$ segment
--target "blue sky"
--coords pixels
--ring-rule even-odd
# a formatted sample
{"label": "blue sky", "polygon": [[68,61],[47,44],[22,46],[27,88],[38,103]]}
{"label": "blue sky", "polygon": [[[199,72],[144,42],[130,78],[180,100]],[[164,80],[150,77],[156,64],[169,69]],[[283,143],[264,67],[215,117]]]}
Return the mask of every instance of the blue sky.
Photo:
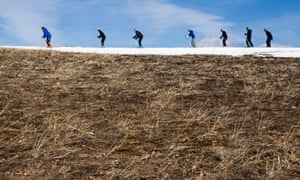
{"label": "blue sky", "polygon": [[196,34],[197,45],[201,47],[222,46],[221,40],[219,38],[221,28],[225,29],[229,35],[228,46],[245,47],[245,29],[248,25],[253,31],[253,41],[255,46],[263,46],[265,42],[265,35],[263,29],[266,28],[271,31],[274,37],[273,46],[287,46],[300,47],[300,0],[209,0],[205,1],[197,0],[46,0],[0,0],[0,45],[17,45],[44,46],[45,42],[41,38],[42,33],[40,29],[41,26],[46,26],[53,35],[53,46],[68,46],[99,47],[101,42],[97,38],[97,28],[99,27],[107,34],[106,47],[137,47],[137,43],[132,39],[133,33],[133,29],[136,28],[143,32],[145,37],[143,43],[145,47],[188,47],[190,42],[186,39],[187,29],[193,29]]}

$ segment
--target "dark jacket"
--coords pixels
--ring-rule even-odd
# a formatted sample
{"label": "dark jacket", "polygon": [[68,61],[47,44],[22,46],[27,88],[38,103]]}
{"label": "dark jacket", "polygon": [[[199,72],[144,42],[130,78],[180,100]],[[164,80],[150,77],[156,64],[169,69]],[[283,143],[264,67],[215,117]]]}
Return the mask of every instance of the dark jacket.
{"label": "dark jacket", "polygon": [[195,33],[191,30],[189,30],[189,32],[188,36],[192,38],[193,40],[195,37]]}
{"label": "dark jacket", "polygon": [[135,29],[135,33],[138,40],[139,39],[143,38],[143,35],[140,31],[136,30]]}
{"label": "dark jacket", "polygon": [[228,35],[227,35],[226,31],[222,30],[222,32],[221,30],[222,34],[220,38],[224,38],[222,39],[226,40],[228,39]]}
{"label": "dark jacket", "polygon": [[103,38],[104,40],[106,36],[105,36],[104,32],[99,29],[98,30],[99,34],[98,38]]}
{"label": "dark jacket", "polygon": [[272,36],[271,32],[270,32],[266,30],[265,31],[267,37],[268,38],[266,39],[273,40],[273,36]]}
{"label": "dark jacket", "polygon": [[245,34],[247,39],[250,40],[252,37],[252,30],[248,28],[247,27],[247,32]]}

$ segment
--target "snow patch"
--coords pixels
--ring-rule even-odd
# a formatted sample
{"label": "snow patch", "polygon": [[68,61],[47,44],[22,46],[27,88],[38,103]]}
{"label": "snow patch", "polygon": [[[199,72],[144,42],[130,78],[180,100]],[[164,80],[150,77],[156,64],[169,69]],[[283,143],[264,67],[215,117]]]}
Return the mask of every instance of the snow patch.
{"label": "snow patch", "polygon": [[189,48],[98,48],[76,47],[58,47],[48,48],[44,47],[22,46],[0,46],[0,47],[5,48],[12,48],[34,50],[53,50],[63,52],[89,53],[104,54],[130,55],[219,55],[240,56],[249,55],[260,56],[267,57],[265,56],[280,57],[300,57],[300,48],[284,48],[280,47],[264,48],[240,48],[228,47],[224,48],[216,47],[211,47]]}

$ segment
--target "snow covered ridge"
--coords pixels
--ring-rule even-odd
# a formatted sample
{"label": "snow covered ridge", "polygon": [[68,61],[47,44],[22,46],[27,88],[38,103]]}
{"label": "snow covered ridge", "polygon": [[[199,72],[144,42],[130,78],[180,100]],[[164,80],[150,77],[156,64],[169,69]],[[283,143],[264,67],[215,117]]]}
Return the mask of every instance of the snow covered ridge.
{"label": "snow covered ridge", "polygon": [[221,48],[210,47],[200,48],[98,48],[76,47],[58,47],[48,48],[44,47],[22,46],[0,46],[0,47],[5,48],[13,48],[31,50],[53,50],[63,52],[89,53],[104,54],[130,55],[222,55],[237,56],[250,55],[266,57],[266,56],[277,57],[300,57],[300,48],[277,48],[279,47],[271,48],[235,48],[231,47]]}

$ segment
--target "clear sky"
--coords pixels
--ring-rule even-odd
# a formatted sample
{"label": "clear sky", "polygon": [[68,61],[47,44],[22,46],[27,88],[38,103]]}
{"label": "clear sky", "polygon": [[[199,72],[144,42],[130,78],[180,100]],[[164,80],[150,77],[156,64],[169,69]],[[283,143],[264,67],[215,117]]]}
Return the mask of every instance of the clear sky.
{"label": "clear sky", "polygon": [[134,34],[133,29],[136,28],[144,34],[144,47],[188,47],[190,43],[190,39],[186,39],[187,29],[193,29],[196,34],[197,45],[203,47],[218,46],[222,46],[221,40],[219,39],[221,27],[227,31],[229,38],[228,42],[229,46],[241,47],[245,47],[245,38],[244,34],[248,25],[253,31],[253,41],[255,46],[263,46],[265,42],[265,35],[263,29],[266,28],[271,31],[274,37],[273,46],[287,46],[300,47],[300,0],[179,0],[0,0],[0,45],[17,45],[44,46],[45,42],[41,38],[42,33],[40,27],[46,26],[53,35],[53,46],[68,46],[99,47],[101,42],[97,38],[97,28],[101,28],[107,36],[106,47],[137,47],[137,42],[131,38]]}

